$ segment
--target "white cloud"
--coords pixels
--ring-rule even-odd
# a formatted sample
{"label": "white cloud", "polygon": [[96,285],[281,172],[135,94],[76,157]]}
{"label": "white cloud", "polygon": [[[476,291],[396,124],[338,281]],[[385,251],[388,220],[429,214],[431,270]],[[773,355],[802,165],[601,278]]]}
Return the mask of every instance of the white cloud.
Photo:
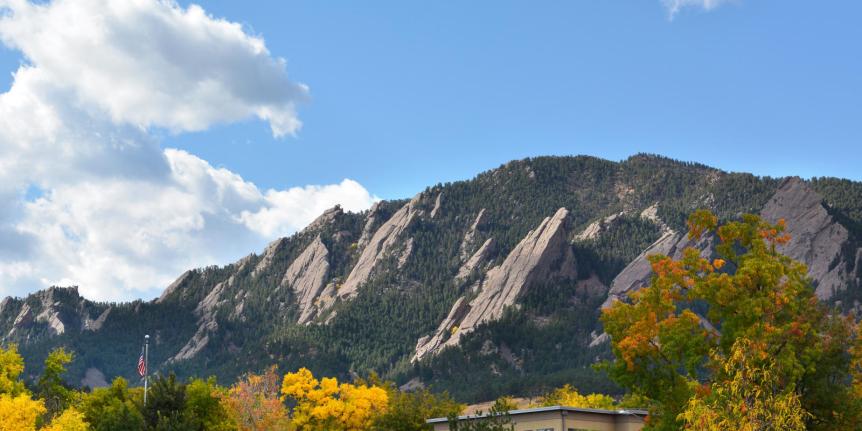
{"label": "white cloud", "polygon": [[[262,190],[239,175],[180,150],[163,149],[150,130],[164,127],[177,132],[204,129],[214,124],[256,117],[269,122],[275,136],[294,133],[300,126],[294,106],[306,96],[305,86],[288,81],[284,61],[270,56],[262,39],[247,35],[239,25],[210,17],[196,6],[184,9],[171,2],[151,0],[59,0],[40,6],[18,0],[0,0],[6,12],[0,20],[0,37],[7,46],[20,50],[29,62],[16,71],[11,89],[0,95],[0,295],[19,295],[54,284],[79,286],[86,296],[104,301],[156,296],[172,279],[188,268],[230,261],[261,248],[268,240],[300,230],[323,210],[339,203],[349,210],[365,210],[376,198],[352,179],[331,185],[298,187],[285,190]],[[35,188],[41,192],[31,197],[24,191]]]}
{"label": "white cloud", "polygon": [[663,4],[668,11],[669,16],[672,20],[682,9],[689,8],[699,8],[703,10],[708,11],[715,9],[723,4],[728,3],[733,0],[661,0]]}
{"label": "white cloud", "polygon": [[184,151],[169,149],[164,152],[171,169],[169,176],[158,182],[147,180],[116,180],[78,183],[57,187],[43,197],[26,204],[25,217],[18,227],[22,232],[38,239],[40,264],[51,266],[41,280],[42,284],[80,284],[82,292],[89,297],[104,298],[128,297],[130,292],[151,296],[185,269],[228,260],[260,249],[266,241],[279,235],[286,235],[304,227],[325,209],[340,204],[351,210],[364,210],[376,199],[357,183],[348,179],[336,185],[298,187],[282,191],[270,190],[265,192],[228,170],[214,168],[205,161]]}
{"label": "white cloud", "polygon": [[235,121],[252,115],[269,122],[275,136],[295,133],[301,124],[296,115],[295,104],[307,98],[307,87],[288,80],[284,58],[272,58],[261,38],[246,34],[240,25],[211,17],[198,6],[193,5],[185,9],[168,0],[56,0],[47,4],[33,4],[23,0],[0,0],[0,6],[6,7],[6,13],[0,24],[0,37],[7,46],[20,50],[51,81],[69,88],[83,103],[106,112],[112,120],[144,127],[161,126],[176,131],[203,130],[215,123]]}

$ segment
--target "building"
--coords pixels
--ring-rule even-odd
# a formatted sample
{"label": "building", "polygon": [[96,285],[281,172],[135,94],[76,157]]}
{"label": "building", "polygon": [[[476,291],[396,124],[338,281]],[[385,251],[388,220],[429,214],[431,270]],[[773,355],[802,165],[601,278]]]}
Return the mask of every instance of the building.
{"label": "building", "polygon": [[[644,422],[647,412],[643,410],[606,410],[579,408],[560,406],[553,406],[513,410],[508,413],[515,431],[639,431],[644,426]],[[433,426],[434,431],[449,431],[448,418],[434,418],[426,421]],[[459,421],[478,420],[488,415],[471,415],[458,417]]]}

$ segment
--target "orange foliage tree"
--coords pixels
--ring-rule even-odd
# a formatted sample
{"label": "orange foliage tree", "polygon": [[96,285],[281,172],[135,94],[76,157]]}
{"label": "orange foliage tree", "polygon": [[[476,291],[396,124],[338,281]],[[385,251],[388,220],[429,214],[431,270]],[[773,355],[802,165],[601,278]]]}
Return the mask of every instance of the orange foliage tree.
{"label": "orange foliage tree", "polygon": [[[649,400],[648,430],[697,429],[801,429],[843,429],[858,420],[858,403],[852,394],[849,363],[853,329],[851,321],[830,313],[814,294],[805,266],[779,253],[777,248],[789,240],[783,220],[773,225],[752,214],[720,226],[715,216],[706,211],[698,211],[689,218],[690,238],[699,239],[704,235],[715,235],[717,258],[710,260],[695,249],[686,249],[679,260],[659,255],[649,257],[654,274],[649,286],[631,294],[628,302],[616,301],[602,312],[603,327],[611,337],[615,360],[604,365],[612,378],[628,390]],[[782,417],[767,414],[771,410]]]}
{"label": "orange foliage tree", "polygon": [[288,412],[279,396],[279,377],[274,366],[262,374],[250,374],[227,390],[222,396],[222,403],[225,409],[240,431],[272,431],[289,429],[289,423]]}

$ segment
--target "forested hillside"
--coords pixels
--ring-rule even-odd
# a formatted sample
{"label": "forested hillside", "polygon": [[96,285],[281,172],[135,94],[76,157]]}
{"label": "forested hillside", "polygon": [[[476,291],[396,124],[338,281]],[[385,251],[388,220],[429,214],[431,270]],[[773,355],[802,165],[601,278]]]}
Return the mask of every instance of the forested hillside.
{"label": "forested hillside", "polygon": [[[796,240],[786,246],[786,253],[810,266],[820,299],[852,311],[862,296],[862,183],[824,177],[809,181],[758,177],[650,155],[636,155],[620,163],[589,157],[542,157],[511,162],[466,181],[434,185],[408,200],[383,201],[360,215],[332,208],[304,230],[288,238],[276,239],[269,247],[228,266],[193,269],[180,276],[157,301],[116,304],[95,303],[80,297],[74,288],[52,288],[25,298],[6,298],[0,306],[0,333],[4,344],[15,342],[28,362],[27,373],[37,373],[49,350],[61,345],[75,354],[68,371],[73,383],[95,386],[118,376],[132,377],[143,334],[151,333],[151,368],[184,376],[215,376],[226,383],[249,371],[259,372],[274,364],[288,372],[306,366],[316,374],[351,378],[375,373],[409,387],[426,386],[435,391],[448,390],[459,402],[492,399],[502,394],[532,395],[569,383],[586,392],[616,393],[619,389],[589,365],[611,353],[598,318],[602,304],[643,286],[650,277],[644,256],[655,250],[672,256],[684,246],[687,217],[698,208],[710,209],[722,220],[732,220],[745,213],[761,213],[766,218],[784,218]],[[709,256],[709,241],[697,245]]]}

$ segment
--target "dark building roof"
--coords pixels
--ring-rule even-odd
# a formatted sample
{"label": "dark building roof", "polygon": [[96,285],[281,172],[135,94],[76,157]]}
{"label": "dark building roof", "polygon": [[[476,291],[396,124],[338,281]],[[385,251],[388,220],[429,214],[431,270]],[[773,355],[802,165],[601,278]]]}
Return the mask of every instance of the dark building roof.
{"label": "dark building roof", "polygon": [[[511,416],[542,412],[562,411],[580,413],[588,413],[610,415],[629,415],[643,417],[649,413],[645,410],[639,409],[629,409],[611,410],[584,408],[579,408],[564,406],[552,406],[548,407],[542,407],[512,410],[507,413]],[[480,415],[464,415],[457,418],[459,420],[467,420],[488,417],[488,412]],[[447,422],[449,418],[434,418],[426,420],[426,423],[438,423]]]}

